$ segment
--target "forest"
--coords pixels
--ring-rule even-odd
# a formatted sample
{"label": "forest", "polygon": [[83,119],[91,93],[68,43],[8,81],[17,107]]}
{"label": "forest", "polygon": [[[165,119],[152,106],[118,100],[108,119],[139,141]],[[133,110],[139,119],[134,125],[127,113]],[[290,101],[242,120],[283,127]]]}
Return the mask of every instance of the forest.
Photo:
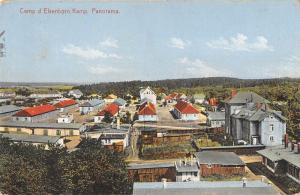
{"label": "forest", "polygon": [[285,78],[263,79],[242,79],[226,77],[211,77],[209,78],[172,79],[153,81],[135,81],[113,82],[84,85],[73,87],[80,89],[85,95],[96,93],[103,95],[103,97],[111,93],[115,94],[121,97],[124,97],[128,94],[138,97],[139,95],[139,88],[149,86],[158,94],[163,93],[168,94],[175,91],[184,93],[189,96],[198,93],[203,93],[208,98],[216,97],[221,106],[223,106],[226,99],[230,97],[231,91],[234,88],[240,91],[252,91],[271,101],[271,108],[282,111],[283,115],[288,118],[287,125],[287,130],[291,138],[294,139],[300,140],[300,79]]}
{"label": "forest", "polygon": [[51,145],[50,150],[46,150],[41,146],[35,146],[31,144],[12,144],[8,139],[0,138],[0,191],[4,194],[93,194],[131,194],[132,183],[128,177],[127,166],[122,155],[118,153],[114,153],[102,146],[100,142],[92,140],[84,140],[81,144],[80,149],[69,153],[65,148],[59,148]]}

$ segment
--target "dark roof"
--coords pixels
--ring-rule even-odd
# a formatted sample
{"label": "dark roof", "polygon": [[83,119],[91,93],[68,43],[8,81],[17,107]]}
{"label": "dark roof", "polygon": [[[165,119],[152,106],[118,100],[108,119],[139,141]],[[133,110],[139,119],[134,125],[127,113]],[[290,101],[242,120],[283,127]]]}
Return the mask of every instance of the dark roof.
{"label": "dark roof", "polygon": [[57,129],[80,129],[83,125],[79,123],[32,123],[24,122],[6,121],[0,121],[0,127],[19,127],[36,128],[40,128]]}
{"label": "dark roof", "polygon": [[128,169],[144,169],[159,168],[164,168],[175,167],[174,163],[145,163],[139,164],[135,163],[131,163],[127,166],[129,166]]}
{"label": "dark roof", "polygon": [[245,108],[241,108],[239,112],[231,115],[233,116],[231,117],[238,118],[239,118],[251,121],[259,121],[259,122],[263,120],[271,115],[272,115],[278,118],[283,121],[284,121],[288,120],[283,116],[282,116],[280,111],[276,111],[269,108],[264,109],[262,108],[251,108],[243,107]]}
{"label": "dark roof", "polygon": [[103,134],[98,138],[101,139],[123,139],[127,136],[124,134]]}
{"label": "dark roof", "polygon": [[91,100],[86,102],[84,102],[84,103],[79,106],[81,107],[94,107],[100,105],[104,103],[104,100],[94,99]]}
{"label": "dark roof", "polygon": [[12,141],[17,142],[21,142],[38,143],[48,143],[53,144],[57,143],[60,138],[59,136],[50,136],[36,135],[18,134],[14,134],[2,133],[1,135],[0,133],[0,137],[7,138]]}
{"label": "dark roof", "polygon": [[13,105],[3,105],[5,106],[0,106],[0,114],[3,114],[17,111],[21,110],[21,108],[17,106]]}
{"label": "dark roof", "polygon": [[142,182],[144,183],[135,182],[133,186],[133,195],[154,195],[152,194],[159,195],[180,195],[184,194],[189,195],[206,195],[210,194],[219,195],[251,195],[255,194],[260,195],[260,194],[269,195],[276,195],[280,193],[275,190],[272,186],[267,184],[260,181],[247,181],[246,186],[247,187],[243,187],[243,181],[223,181],[215,182],[203,181],[198,182],[167,182],[165,187],[162,182]]}
{"label": "dark roof", "polygon": [[235,96],[228,100],[227,99],[227,103],[232,104],[243,104],[251,102],[256,103],[269,103],[269,101],[264,98],[253,92],[238,92]]}
{"label": "dark roof", "polygon": [[266,157],[272,161],[284,160],[300,168],[300,154],[298,154],[288,148],[284,148],[283,146],[274,146],[276,147],[265,148],[267,149],[257,151],[257,153],[261,155]]}
{"label": "dark roof", "polygon": [[200,152],[194,153],[200,165],[203,164],[212,164],[229,165],[245,165],[245,164],[235,153],[231,152],[227,152],[209,151],[204,151]]}

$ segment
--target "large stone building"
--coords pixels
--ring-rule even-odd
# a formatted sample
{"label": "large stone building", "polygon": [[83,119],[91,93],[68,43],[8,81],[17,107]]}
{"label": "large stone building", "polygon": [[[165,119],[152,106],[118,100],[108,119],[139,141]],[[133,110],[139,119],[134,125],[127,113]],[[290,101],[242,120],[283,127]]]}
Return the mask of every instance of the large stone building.
{"label": "large stone building", "polygon": [[225,124],[226,132],[232,135],[236,141],[242,140],[247,143],[255,145],[258,144],[262,144],[268,146],[280,145],[286,132],[286,118],[282,116],[280,111],[276,111],[271,109],[268,105],[269,101],[260,96],[255,93],[251,92],[239,92],[230,99],[226,101],[225,106]]}

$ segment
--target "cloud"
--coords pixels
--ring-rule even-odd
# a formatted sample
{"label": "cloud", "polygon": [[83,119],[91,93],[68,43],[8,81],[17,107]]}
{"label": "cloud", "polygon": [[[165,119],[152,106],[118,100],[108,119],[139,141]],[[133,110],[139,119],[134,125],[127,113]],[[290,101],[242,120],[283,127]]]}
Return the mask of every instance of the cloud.
{"label": "cloud", "polygon": [[284,60],[283,61],[281,66],[277,66],[274,71],[274,67],[272,71],[271,69],[270,72],[274,72],[273,77],[287,77],[296,78],[300,78],[300,56],[297,56],[293,55]]}
{"label": "cloud", "polygon": [[222,37],[216,40],[213,40],[206,43],[207,46],[211,48],[217,49],[221,49],[233,51],[245,51],[249,52],[254,51],[273,51],[273,47],[269,44],[267,39],[263,36],[257,36],[255,41],[251,43],[251,42],[248,41],[248,37],[242,33],[238,33],[235,37],[231,37],[227,39],[226,39]]}
{"label": "cloud", "polygon": [[101,51],[97,49],[89,48],[84,48],[86,49],[73,45],[74,44],[70,44],[64,47],[63,47],[62,51],[67,54],[76,56],[82,58],[90,60],[102,58],[110,58],[121,59],[122,57],[116,54],[112,53],[106,53]]}
{"label": "cloud", "polygon": [[183,40],[179,38],[173,37],[170,39],[170,46],[176,48],[181,49],[185,49],[186,46],[190,45],[190,41],[186,40]]}
{"label": "cloud", "polygon": [[186,76],[205,77],[209,77],[224,76],[228,76],[232,74],[228,71],[222,70],[215,68],[211,65],[206,62],[199,59],[191,60],[189,58],[185,57],[184,58],[180,58],[178,61],[179,64],[185,65],[185,73],[189,75]]}
{"label": "cloud", "polygon": [[119,48],[118,41],[118,40],[112,38],[108,38],[104,40],[105,41],[100,42],[100,45],[104,47]]}
{"label": "cloud", "polygon": [[96,75],[103,75],[119,73],[122,71],[121,69],[113,67],[113,66],[97,65],[89,65],[87,69],[89,73]]}

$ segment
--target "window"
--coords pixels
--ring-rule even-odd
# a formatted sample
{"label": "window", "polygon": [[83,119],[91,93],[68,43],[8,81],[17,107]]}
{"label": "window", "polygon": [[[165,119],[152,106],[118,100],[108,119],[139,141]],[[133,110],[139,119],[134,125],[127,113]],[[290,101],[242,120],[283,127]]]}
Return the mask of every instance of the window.
{"label": "window", "polygon": [[73,130],[69,130],[69,135],[72,136],[74,135]]}
{"label": "window", "polygon": [[61,135],[61,131],[60,130],[56,130],[56,135],[59,136]]}
{"label": "window", "polygon": [[47,136],[48,134],[48,130],[46,129],[43,130],[43,135]]}
{"label": "window", "polygon": [[4,130],[5,132],[9,132],[9,128],[7,127],[5,127]]}
{"label": "window", "polygon": [[270,124],[270,130],[273,131],[274,131],[274,124]]}
{"label": "window", "polygon": [[272,136],[270,136],[270,141],[274,142],[272,141],[274,141],[274,137]]}
{"label": "window", "polygon": [[17,128],[17,132],[21,132],[21,128]]}
{"label": "window", "polygon": [[211,164],[207,164],[207,168],[212,168],[212,165]]}
{"label": "window", "polygon": [[197,172],[194,172],[194,176],[197,176]]}

